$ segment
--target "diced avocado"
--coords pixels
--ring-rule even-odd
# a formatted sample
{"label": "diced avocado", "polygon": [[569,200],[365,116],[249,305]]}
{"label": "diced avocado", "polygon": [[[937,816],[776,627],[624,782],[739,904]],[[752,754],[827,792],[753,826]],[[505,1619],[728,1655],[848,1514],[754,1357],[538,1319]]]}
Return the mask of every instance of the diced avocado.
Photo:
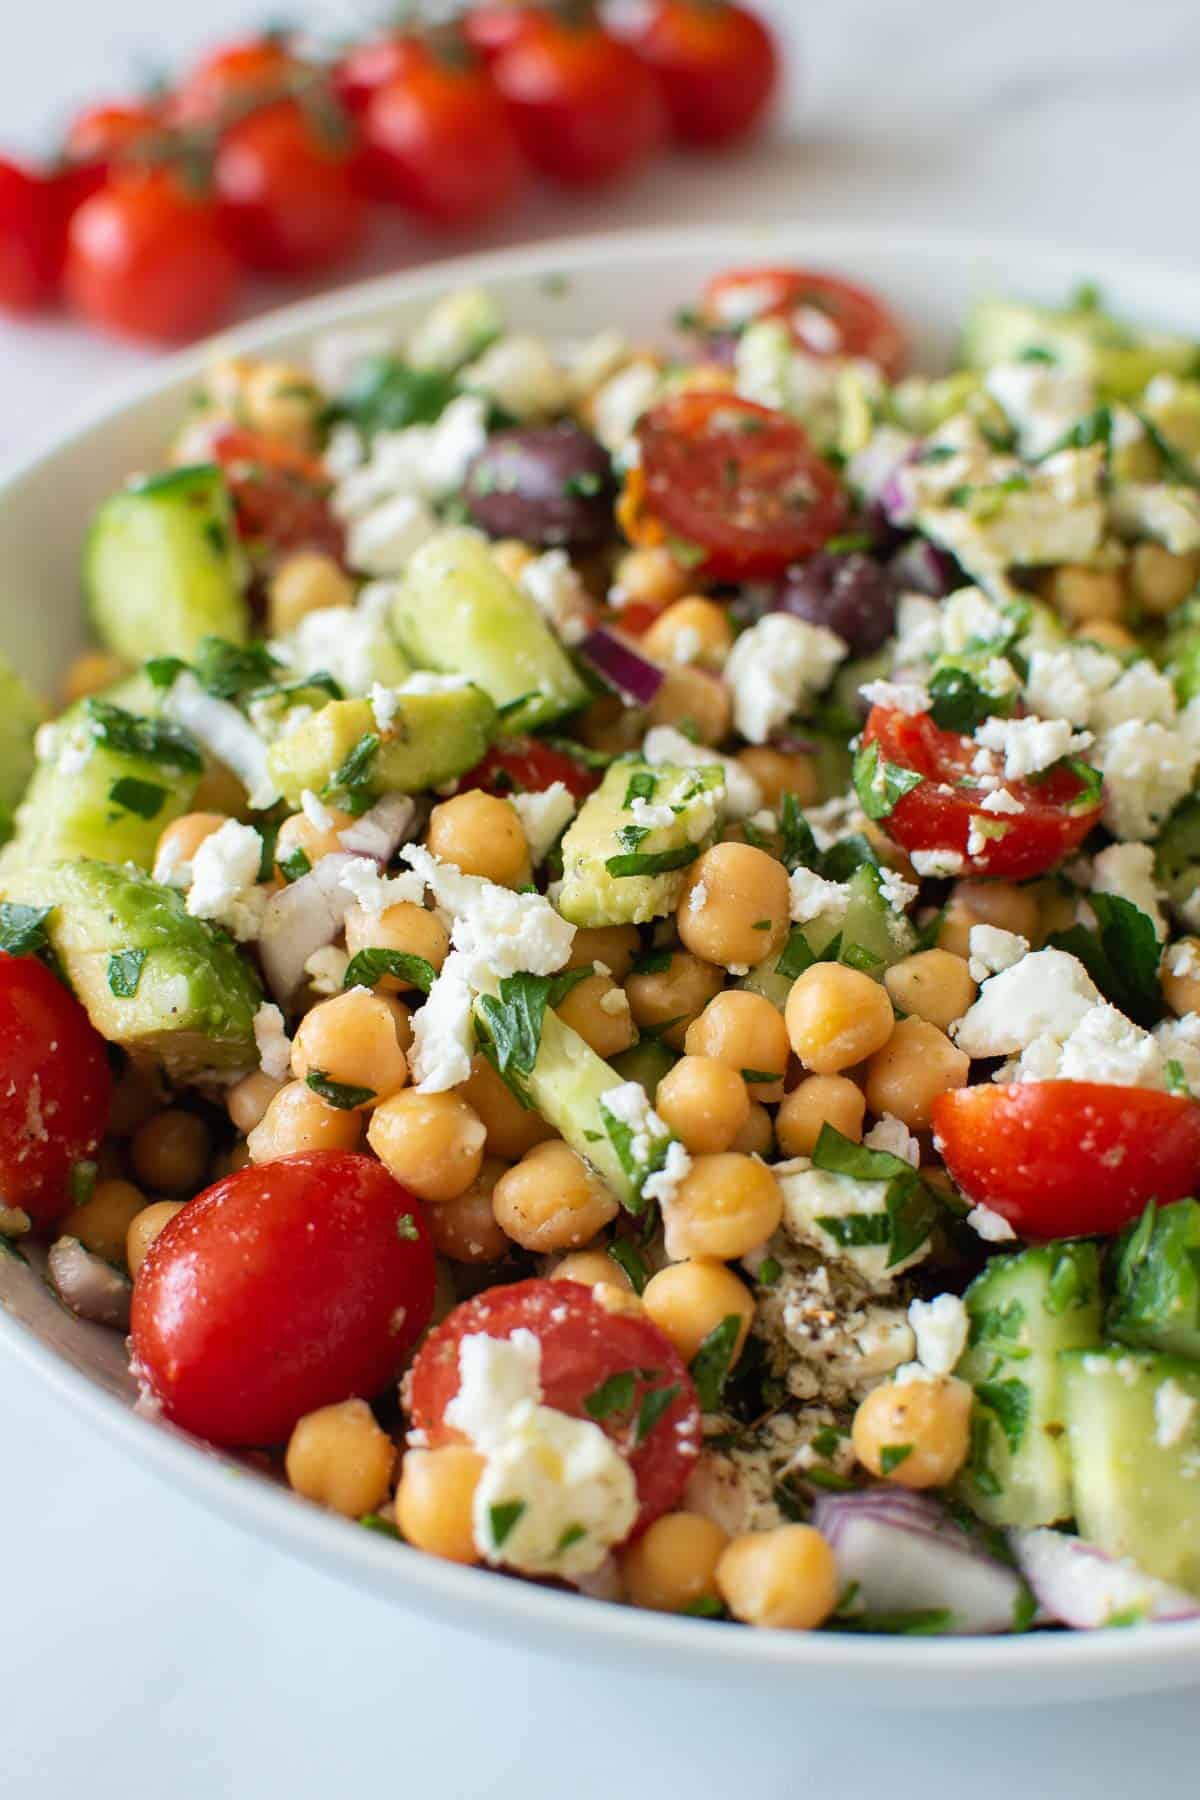
{"label": "diced avocado", "polygon": [[1070,1350],[1061,1356],[1062,1383],[1072,1474],[1074,1513],[1080,1536],[1114,1557],[1131,1559],[1144,1572],[1200,1595],[1200,1366],[1176,1357],[1114,1347],[1101,1350]]}
{"label": "diced avocado", "polygon": [[135,483],[104,502],[93,518],[84,554],[83,577],[92,625],[103,644],[133,664],[164,654],[188,659],[201,639],[209,633],[240,644],[250,635],[250,612],[242,591],[242,561],[238,546],[231,500],[223,475],[214,465],[179,469]]}
{"label": "diced avocado", "polygon": [[955,1372],[975,1388],[970,1455],[957,1489],[976,1513],[992,1524],[1010,1526],[1048,1525],[1072,1515],[1070,1467],[1065,1438],[1063,1384],[1058,1353],[1100,1343],[1100,1285],[1098,1252],[1094,1244],[1071,1240],[1030,1249],[1017,1255],[993,1257],[963,1297],[970,1320],[968,1348]]}
{"label": "diced avocado", "polygon": [[659,1084],[678,1059],[661,1041],[648,1037],[615,1057],[611,1065],[622,1081],[637,1081],[645,1090],[652,1103]]}
{"label": "diced avocado", "polygon": [[1155,877],[1173,906],[1182,907],[1195,897],[1200,888],[1200,796],[1192,795],[1185,798],[1172,812],[1161,830],[1155,850]]}
{"label": "diced avocado", "polygon": [[848,880],[849,896],[847,906],[821,914],[802,925],[793,926],[783,952],[753,967],[739,985],[766,997],[782,1010],[795,979],[813,961],[839,961],[879,978],[895,963],[913,952],[917,935],[906,917],[891,907],[882,891],[879,873],[870,863],[862,863]]}
{"label": "diced avocado", "polygon": [[110,1042],[160,1061],[173,1080],[196,1079],[211,1071],[232,1072],[251,1069],[257,1061],[252,1019],[263,997],[253,968],[225,935],[187,913],[182,895],[138,872],[99,862],[75,862],[6,871],[1,886],[6,900],[53,908],[45,927],[72,987],[98,1031]]}
{"label": "diced avocado", "polygon": [[[978,404],[983,411],[999,411],[984,390],[980,376],[973,371],[961,370],[944,377],[932,379],[922,376],[909,376],[891,391],[890,404],[894,418],[902,427],[921,436],[929,435],[959,413],[968,410],[975,411]],[[999,420],[1001,431],[1006,429],[1002,413]]]}
{"label": "diced avocado", "polygon": [[481,537],[463,528],[441,532],[417,550],[393,602],[392,623],[403,648],[418,666],[466,676],[490,695],[510,732],[530,731],[578,708],[588,700],[588,692],[566,654],[544,622],[535,603],[504,574]]}
{"label": "diced avocado", "polygon": [[189,732],[176,725],[141,717],[95,697],[74,705],[45,731],[35,771],[17,815],[15,833],[3,856],[3,867],[85,858],[151,867],[159,835],[168,824],[189,810],[205,767],[201,749]]}
{"label": "diced avocado", "polygon": [[504,331],[504,319],[495,300],[484,288],[469,288],[455,291],[442,297],[424,318],[407,344],[407,360],[416,369],[452,373],[479,355]]}
{"label": "diced avocado", "polygon": [[687,878],[686,871],[713,835],[725,773],[718,764],[689,767],[624,760],[612,764],[598,789],[586,801],[562,841],[563,881],[557,905],[564,918],[581,928],[645,922],[673,911]]}
{"label": "diced avocado", "polygon": [[976,302],[969,313],[963,335],[962,358],[968,369],[982,369],[1044,353],[1065,367],[1090,374],[1104,394],[1116,398],[1135,398],[1155,374],[1191,375],[1200,364],[1200,350],[1193,340],[1170,335],[1135,331],[1089,303],[1061,309],[1039,307],[1012,300],[986,299]]}
{"label": "diced avocado", "polygon": [[1116,1246],[1114,1288],[1106,1320],[1107,1335],[1124,1343],[1151,1350],[1163,1351],[1200,1361],[1200,1202],[1184,1199],[1161,1208],[1151,1201],[1139,1221],[1124,1233]]}
{"label": "diced avocado", "polygon": [[4,659],[0,657],[0,844],[12,834],[15,812],[35,767],[34,737],[38,727],[46,716],[47,708]]}
{"label": "diced avocado", "polygon": [[478,763],[498,729],[496,711],[489,697],[477,687],[463,686],[440,691],[406,694],[392,690],[392,708],[387,730],[382,730],[372,703],[364,699],[333,701],[270,746],[267,763],[272,778],[291,805],[297,806],[307,789],[351,810],[363,810],[375,799],[390,792],[416,792],[445,783]]}

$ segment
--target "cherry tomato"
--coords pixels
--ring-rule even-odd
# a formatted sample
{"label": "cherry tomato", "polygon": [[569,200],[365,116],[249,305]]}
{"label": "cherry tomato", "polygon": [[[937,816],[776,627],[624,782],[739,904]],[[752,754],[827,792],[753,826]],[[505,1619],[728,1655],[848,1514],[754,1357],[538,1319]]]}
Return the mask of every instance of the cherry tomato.
{"label": "cherry tomato", "polygon": [[63,239],[63,208],[61,194],[53,181],[8,161],[0,160],[0,310],[24,314],[46,305],[54,295],[61,271]]}
{"label": "cherry tomato", "polygon": [[513,128],[486,75],[478,68],[431,58],[413,64],[404,75],[378,89],[369,101],[363,122],[367,178],[376,197],[406,207],[437,226],[460,227],[494,215],[514,197],[524,177],[524,164]]}
{"label": "cherry tomato", "polygon": [[221,233],[213,203],[189,192],[181,177],[171,170],[123,171],[79,207],[70,221],[65,279],[67,295],[74,307],[92,322],[121,335],[163,341],[185,340],[213,329],[223,317],[235,293],[238,276],[236,262]]}
{"label": "cherry tomato", "polygon": [[[908,852],[946,850],[963,856],[965,873],[1022,881],[1049,871],[1080,845],[1100,818],[1101,803],[1077,772],[1064,766],[1037,778],[1006,781],[1004,787],[1023,810],[1006,815],[984,810],[981,802],[988,797],[972,767],[979,748],[973,740],[939,728],[928,713],[911,715],[876,705],[869,715],[863,736],[864,746],[878,742],[878,761],[923,777],[880,822],[887,834]],[[982,848],[967,851],[973,831]]]}
{"label": "cherry tomato", "polygon": [[103,185],[113,167],[155,137],[162,127],[161,110],[147,103],[131,101],[97,105],[77,115],[69,127],[63,150],[66,165],[58,177],[67,216]]}
{"label": "cherry tomato", "polygon": [[494,3],[472,7],[463,22],[463,33],[467,42],[477,55],[489,62],[523,37],[537,30],[545,23],[546,15],[537,7],[520,5],[494,0]]}
{"label": "cherry tomato", "polygon": [[71,1205],[68,1184],[72,1163],[95,1155],[107,1123],[112,1084],[105,1043],[67,988],[36,957],[0,955],[0,1196],[5,1205],[27,1211],[37,1229],[50,1228]]}
{"label": "cherry tomato", "polygon": [[329,503],[330,482],[320,462],[282,443],[234,426],[213,434],[212,453],[225,472],[233,500],[239,535],[251,548],[276,553],[303,548],[319,549],[339,560],[344,560],[344,532]]}
{"label": "cherry tomato", "polygon": [[530,793],[543,792],[557,782],[562,782],[576,799],[583,799],[598,786],[598,777],[590,770],[567,755],[533,738],[510,739],[494,745],[477,765],[459,779],[459,790],[482,789],[497,793],[525,792]]}
{"label": "cherry tomato", "polygon": [[842,528],[848,515],[848,501],[835,475],[814,451],[803,428],[785,415],[728,395],[710,392],[685,394],[666,400],[643,417],[636,431],[641,454],[627,490],[634,504],[621,515],[628,534],[643,542],[668,532],[707,553],[696,567],[701,574],[728,581],[779,575],[792,563],[814,552]]}
{"label": "cherry tomato", "polygon": [[1200,1104],[1188,1098],[1150,1090],[1087,1082],[1047,1081],[973,1086],[943,1093],[933,1103],[934,1140],[954,1181],[969,1199],[1002,1215],[1022,1237],[1037,1239],[1116,1233],[1140,1214],[1150,1198],[1165,1204],[1194,1193],[1200,1173]]}
{"label": "cherry tomato", "polygon": [[285,42],[271,35],[218,46],[190,71],[168,104],[171,123],[191,125],[211,123],[241,103],[250,103],[259,98],[275,98],[287,89],[288,84],[304,74],[304,64],[294,55]]}
{"label": "cherry tomato", "polygon": [[428,62],[428,51],[418,38],[406,33],[392,33],[351,47],[334,69],[333,77],[335,89],[344,106],[355,116],[361,116],[376,91],[394,81],[403,78],[416,64]]}
{"label": "cherry tomato", "polygon": [[630,41],[658,79],[667,104],[673,136],[685,145],[698,146],[725,144],[748,135],[760,122],[776,89],[780,61],[772,34],[758,17],[739,5],[703,0],[657,0],[644,23]]}
{"label": "cherry tomato", "polygon": [[135,1282],[131,1325],[133,1356],[140,1376],[172,1422],[212,1442],[230,1446],[275,1444],[285,1439],[301,1415],[350,1397],[372,1398],[393,1379],[431,1316],[434,1292],[434,1252],[421,1204],[372,1157],[336,1151],[315,1151],[245,1168],[210,1187],[175,1216],[153,1244]]}
{"label": "cherry tomato", "polygon": [[665,107],[656,81],[634,51],[591,23],[586,15],[581,25],[547,16],[537,29],[523,32],[490,64],[493,78],[515,124],[524,151],[534,166],[567,186],[585,188],[613,181],[641,166],[665,136]]}
{"label": "cherry tomato", "polygon": [[[460,1305],[430,1334],[412,1366],[411,1417],[433,1445],[459,1440],[459,1433],[444,1424],[445,1409],[459,1389],[459,1345],[465,1336],[479,1332],[503,1339],[519,1328],[531,1331],[540,1342],[543,1403],[577,1418],[592,1418],[585,1401],[615,1374],[635,1375],[631,1403],[595,1419],[627,1458],[636,1478],[640,1505],[637,1532],[677,1503],[700,1449],[700,1413],[693,1382],[684,1363],[664,1335],[647,1320],[607,1312],[588,1290],[577,1284],[535,1279],[489,1289]],[[637,1440],[638,1412],[647,1394],[666,1389],[679,1390],[640,1444]]]}
{"label": "cherry tomato", "polygon": [[798,347],[813,357],[861,357],[875,362],[892,381],[903,373],[909,354],[908,338],[898,319],[878,297],[835,276],[808,270],[768,268],[732,271],[713,280],[706,290],[700,314],[711,331],[728,331],[760,318],[784,318]]}
{"label": "cherry tomato", "polygon": [[216,158],[216,184],[223,226],[243,263],[275,274],[322,269],[344,259],[359,243],[365,224],[364,204],[354,184],[351,149],[334,127],[324,136],[310,114],[294,100],[283,100],[249,115],[225,134]]}

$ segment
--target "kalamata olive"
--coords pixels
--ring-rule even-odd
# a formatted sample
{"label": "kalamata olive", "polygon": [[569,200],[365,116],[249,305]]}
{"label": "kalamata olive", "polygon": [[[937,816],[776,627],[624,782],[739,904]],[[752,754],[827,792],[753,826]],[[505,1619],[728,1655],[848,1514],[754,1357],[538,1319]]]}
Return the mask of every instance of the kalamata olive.
{"label": "kalamata olive", "polygon": [[866,554],[856,551],[843,554],[822,552],[790,570],[786,581],[776,596],[773,608],[828,628],[845,640],[854,656],[868,655],[880,647],[894,628],[896,591],[885,569]]}
{"label": "kalamata olive", "polygon": [[493,434],[468,469],[462,496],[473,521],[494,538],[514,537],[541,546],[596,546],[614,532],[612,507],[615,488],[610,459],[601,445],[573,422],[565,421],[549,426],[511,428]]}

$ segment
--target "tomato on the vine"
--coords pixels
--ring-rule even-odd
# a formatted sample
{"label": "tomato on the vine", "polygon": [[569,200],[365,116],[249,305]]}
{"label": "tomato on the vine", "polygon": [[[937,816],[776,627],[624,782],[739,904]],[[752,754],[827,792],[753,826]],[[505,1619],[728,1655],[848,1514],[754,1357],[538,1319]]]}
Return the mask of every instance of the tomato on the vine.
{"label": "tomato on the vine", "polygon": [[83,111],[71,121],[63,147],[64,166],[58,179],[68,215],[92,193],[102,186],[114,167],[149,145],[162,127],[161,109],[150,102],[128,101],[101,104]]}
{"label": "tomato on the vine", "polygon": [[252,551],[265,552],[272,556],[300,548],[320,550],[340,561],[344,558],[344,530],[330,506],[331,483],[320,461],[274,439],[266,438],[234,425],[214,432],[211,453],[224,470],[233,501],[239,535]]}
{"label": "tomato on the vine", "polygon": [[934,1141],[956,1186],[972,1201],[1000,1214],[1020,1236],[1039,1240],[1116,1233],[1138,1216],[1151,1198],[1166,1204],[1194,1193],[1200,1162],[1200,1104],[1188,1097],[1146,1089],[1087,1082],[1054,1080],[983,1084],[944,1092],[933,1102]]}
{"label": "tomato on the vine", "polygon": [[459,779],[458,790],[480,789],[503,794],[516,792],[533,793],[542,792],[560,781],[577,800],[583,800],[600,782],[594,772],[567,754],[531,737],[504,740],[490,748],[481,761]]}
{"label": "tomato on the vine", "polygon": [[352,153],[343,121],[331,118],[325,127],[317,111],[294,100],[280,100],[245,117],[226,132],[217,151],[215,178],[222,223],[241,260],[249,266],[275,273],[299,272],[328,267],[350,254],[360,241],[365,224],[364,206],[354,182]]}
{"label": "tomato on the vine", "polygon": [[426,60],[428,53],[422,41],[412,34],[401,31],[370,39],[348,49],[333,70],[334,88],[343,105],[355,116],[361,116],[372,97],[379,89],[404,76],[415,65]]}
{"label": "tomato on the vine", "polygon": [[0,954],[0,1204],[27,1212],[36,1230],[51,1228],[72,1204],[68,1183],[73,1163],[93,1158],[107,1125],[112,1085],[105,1042],[92,1025],[85,1010],[56,976],[35,957]]}
{"label": "tomato on the vine", "polygon": [[492,77],[509,110],[526,156],[535,167],[566,185],[583,188],[610,182],[637,169],[663,139],[666,127],[664,104],[655,78],[631,48],[603,31],[586,12],[581,22],[549,16],[537,28],[521,34],[491,61]]}
{"label": "tomato on the vine", "polygon": [[524,177],[524,162],[509,118],[482,68],[431,55],[415,60],[403,73],[374,92],[363,117],[365,171],[372,191],[378,198],[404,206],[437,226],[458,227],[481,221],[503,208],[514,196]]}
{"label": "tomato on the vine", "polygon": [[55,293],[62,269],[64,206],[56,182],[11,162],[0,159],[0,309],[18,314],[33,311],[47,304]]}
{"label": "tomato on the vine", "polygon": [[218,46],[191,69],[168,103],[167,112],[172,124],[192,126],[212,123],[238,105],[276,98],[304,76],[305,67],[282,38],[267,35]]}
{"label": "tomato on the vine", "polygon": [[705,147],[730,143],[747,135],[759,124],[776,90],[780,60],[773,36],[764,23],[744,7],[719,0],[657,0],[630,40],[661,83],[675,139],[687,145]]}
{"label": "tomato on the vine", "polygon": [[216,327],[233,297],[239,277],[235,257],[225,241],[213,201],[190,191],[182,176],[170,167],[145,171],[123,170],[78,208],[69,224],[65,281],[70,303],[92,322],[122,335],[169,342],[196,336]]}
{"label": "tomato on the vine", "polygon": [[907,335],[898,319],[879,297],[838,277],[817,271],[789,268],[753,268],[727,272],[709,283],[702,300],[701,319],[708,331],[719,333],[737,330],[754,320],[777,317],[787,325],[797,347],[814,358],[859,357],[874,361],[892,381],[902,375],[910,352]]}
{"label": "tomato on the vine", "polygon": [[494,0],[489,4],[472,6],[463,22],[463,37],[477,55],[489,62],[509,48],[523,37],[540,28],[546,22],[546,14],[540,7],[507,3],[503,0]]}

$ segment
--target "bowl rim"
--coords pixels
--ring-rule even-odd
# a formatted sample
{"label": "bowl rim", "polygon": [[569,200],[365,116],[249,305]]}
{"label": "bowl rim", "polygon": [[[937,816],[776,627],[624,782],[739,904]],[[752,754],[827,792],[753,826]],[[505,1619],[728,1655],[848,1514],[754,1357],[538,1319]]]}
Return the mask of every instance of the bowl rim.
{"label": "bowl rim", "polygon": [[[1200,1622],[1121,1630],[986,1637],[894,1637],[715,1629],[713,1622],[640,1611],[449,1563],[359,1529],[260,1477],[183,1432],[141,1416],[0,1307],[0,1343],[72,1407],[161,1476],[216,1512],[360,1586],[453,1623],[529,1643],[553,1637],[559,1650],[590,1644],[615,1659],[622,1651],[653,1652],[671,1669],[718,1676],[733,1669],[806,1671],[823,1676],[909,1678],[914,1686],[947,1676],[976,1700],[985,1680],[1032,1688],[1052,1674],[1085,1683],[1091,1670],[1114,1676],[1155,1666],[1154,1686],[1182,1686],[1200,1677]],[[734,261],[783,252],[849,260],[860,250],[913,260],[959,257],[965,264],[1031,265],[1042,278],[1069,286],[1082,266],[1114,270],[1139,283],[1194,290],[1200,313],[1200,275],[1118,251],[1069,251],[1021,237],[776,220],[591,234],[475,253],[379,275],[270,311],[117,382],[0,469],[0,507],[20,503],[20,486],[81,440],[204,369],[214,353],[249,354],[287,336],[351,325],[362,315],[470,282],[536,280],[552,272],[571,275],[632,259],[665,264],[690,255]]]}

